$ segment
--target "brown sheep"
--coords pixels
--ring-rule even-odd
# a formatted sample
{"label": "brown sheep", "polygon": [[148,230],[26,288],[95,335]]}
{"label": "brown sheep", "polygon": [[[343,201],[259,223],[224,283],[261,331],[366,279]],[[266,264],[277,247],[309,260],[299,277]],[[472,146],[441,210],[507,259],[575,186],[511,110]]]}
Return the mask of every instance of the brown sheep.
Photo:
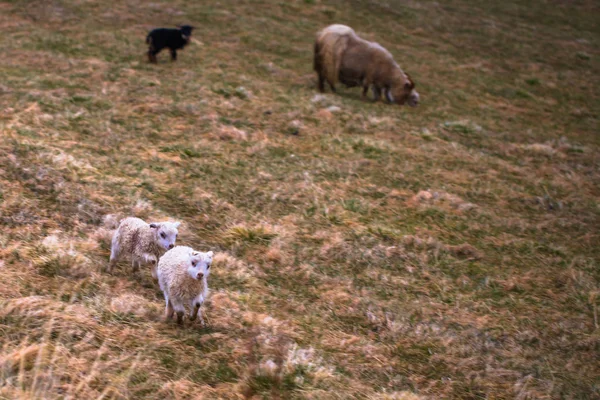
{"label": "brown sheep", "polygon": [[339,81],[348,87],[363,86],[363,98],[367,95],[368,90],[371,85],[375,100],[380,98],[382,91],[387,101],[402,105],[406,103],[415,108],[419,101],[419,95],[415,89],[415,84],[408,75],[401,69],[387,50],[377,43],[367,41],[359,37],[352,28],[344,25],[334,24],[318,32],[314,47],[314,69],[318,75],[318,87],[322,93],[325,89],[324,84],[326,80],[331,88],[335,93],[335,84]]}

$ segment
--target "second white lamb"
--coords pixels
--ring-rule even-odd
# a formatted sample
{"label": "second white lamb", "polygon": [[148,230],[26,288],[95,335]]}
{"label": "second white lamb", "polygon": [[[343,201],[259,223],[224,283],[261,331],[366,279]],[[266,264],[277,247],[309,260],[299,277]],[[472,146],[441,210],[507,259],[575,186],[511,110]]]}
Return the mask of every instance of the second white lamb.
{"label": "second white lamb", "polygon": [[157,269],[160,288],[164,293],[166,305],[165,316],[167,320],[171,319],[176,312],[177,316],[177,323],[182,325],[186,305],[191,308],[190,320],[195,320],[198,315],[204,326],[204,321],[200,308],[208,294],[208,287],[207,280],[212,262],[213,252],[200,252],[186,246],[177,246],[167,252],[160,258]]}

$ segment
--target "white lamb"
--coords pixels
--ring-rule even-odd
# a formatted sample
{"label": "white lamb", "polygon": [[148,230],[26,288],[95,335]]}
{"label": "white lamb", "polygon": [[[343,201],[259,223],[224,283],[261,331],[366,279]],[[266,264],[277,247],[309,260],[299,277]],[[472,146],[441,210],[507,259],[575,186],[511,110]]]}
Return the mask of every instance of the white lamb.
{"label": "white lamb", "polygon": [[119,226],[113,235],[112,242],[110,260],[108,268],[108,272],[110,273],[118,261],[120,257],[124,254],[131,258],[134,272],[138,271],[140,264],[150,264],[152,267],[152,275],[156,280],[157,276],[156,269],[159,258],[169,249],[173,249],[178,233],[179,222],[157,222],[148,224],[140,218],[129,217],[122,220]]}
{"label": "white lamb", "polygon": [[191,312],[189,318],[194,321],[198,315],[203,326],[204,322],[200,308],[208,294],[208,287],[207,280],[212,262],[213,252],[200,252],[186,246],[177,246],[164,254],[160,259],[158,265],[158,278],[160,287],[164,294],[166,303],[165,316],[167,320],[171,319],[176,311],[177,315],[177,323],[182,325],[185,312],[185,305],[189,305]]}

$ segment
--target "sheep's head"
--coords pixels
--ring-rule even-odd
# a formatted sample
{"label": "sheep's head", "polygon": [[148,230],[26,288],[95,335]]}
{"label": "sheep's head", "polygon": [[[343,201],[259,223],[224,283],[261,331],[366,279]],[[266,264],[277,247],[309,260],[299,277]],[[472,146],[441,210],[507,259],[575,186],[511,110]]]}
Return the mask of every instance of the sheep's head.
{"label": "sheep's head", "polygon": [[149,224],[150,228],[154,231],[155,235],[156,242],[163,248],[167,250],[171,249],[175,246],[175,242],[177,238],[178,232],[177,228],[178,228],[181,222],[155,222]]}
{"label": "sheep's head", "polygon": [[213,253],[214,252],[210,251],[205,253],[204,252],[192,251],[190,255],[188,268],[187,270],[189,275],[194,279],[200,280],[207,279],[210,273],[210,268],[212,263]]}
{"label": "sheep's head", "polygon": [[409,75],[403,72],[399,72],[391,89],[385,92],[388,101],[402,105],[407,104],[412,107],[416,107],[419,103],[420,97],[418,93],[415,89],[415,85]]}
{"label": "sheep's head", "polygon": [[181,32],[183,39],[188,40],[191,36],[194,27],[193,27],[189,25],[181,25],[183,26],[178,26],[178,27]]}

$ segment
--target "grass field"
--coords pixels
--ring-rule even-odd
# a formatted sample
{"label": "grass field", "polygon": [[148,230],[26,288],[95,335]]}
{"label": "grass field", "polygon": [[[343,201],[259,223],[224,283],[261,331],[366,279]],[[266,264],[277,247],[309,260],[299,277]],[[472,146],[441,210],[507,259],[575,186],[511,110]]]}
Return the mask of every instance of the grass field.
{"label": "grass field", "polygon": [[[600,122],[600,6],[594,1],[457,0],[429,1],[215,1],[14,0],[0,4],[0,399],[259,398],[272,399],[591,399],[600,397]],[[164,297],[146,269],[136,278],[124,261],[112,276],[102,271],[108,262],[111,234],[119,219],[130,214],[149,220],[182,220],[178,244],[218,252],[209,282],[211,297],[204,310],[210,325],[188,324],[182,329],[163,320]],[[330,23],[344,23],[390,50],[417,84],[422,104],[415,109],[362,101],[359,88],[318,97],[311,63],[314,32]],[[144,38],[150,27],[195,24],[194,40],[172,64],[162,52],[157,66],[146,63]]]}

